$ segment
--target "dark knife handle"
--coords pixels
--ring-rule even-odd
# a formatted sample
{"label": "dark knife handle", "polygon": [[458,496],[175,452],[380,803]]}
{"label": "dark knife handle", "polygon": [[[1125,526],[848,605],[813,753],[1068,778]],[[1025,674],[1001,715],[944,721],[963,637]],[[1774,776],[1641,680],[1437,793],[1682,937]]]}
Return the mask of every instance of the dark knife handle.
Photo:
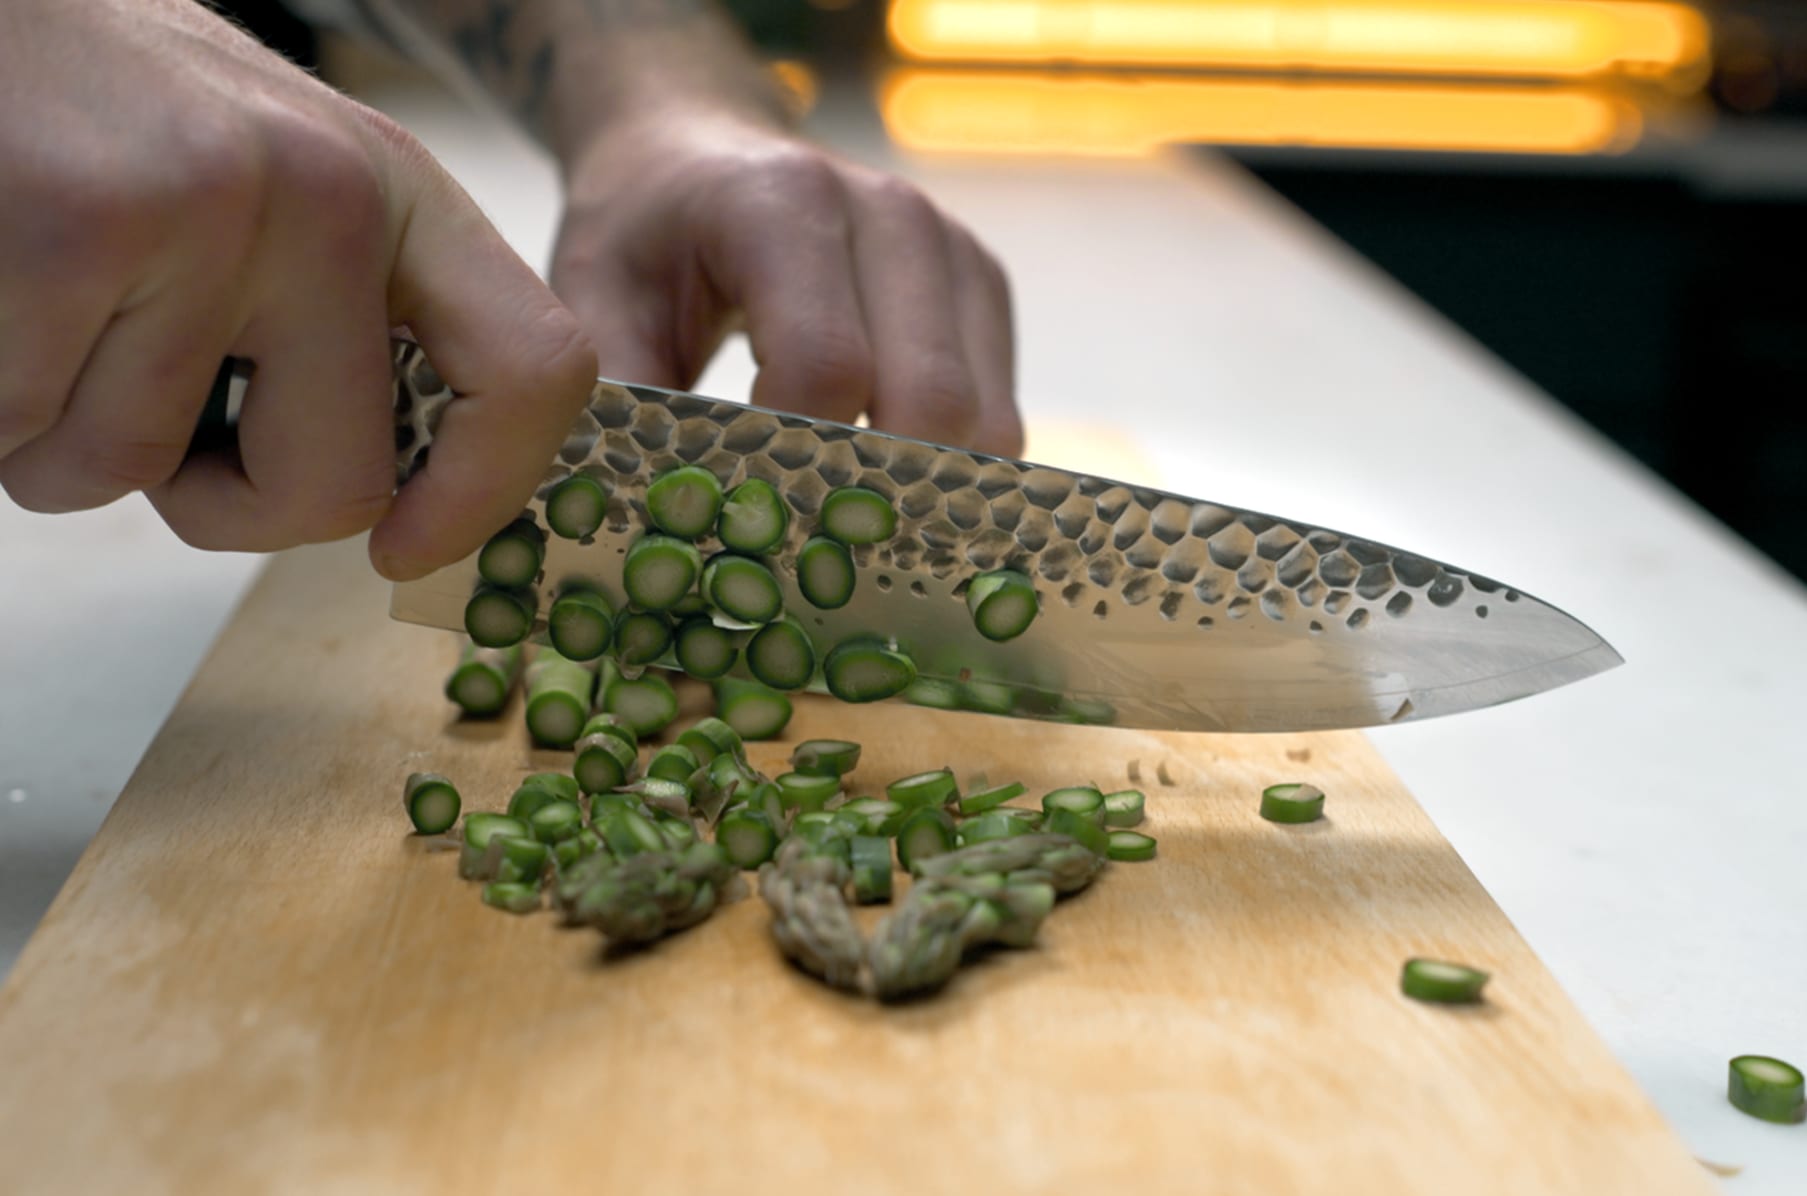
{"label": "dark knife handle", "polygon": [[226,358],[217,373],[191,439],[188,455],[229,450],[236,447],[236,429],[240,402],[254,366],[248,359]]}

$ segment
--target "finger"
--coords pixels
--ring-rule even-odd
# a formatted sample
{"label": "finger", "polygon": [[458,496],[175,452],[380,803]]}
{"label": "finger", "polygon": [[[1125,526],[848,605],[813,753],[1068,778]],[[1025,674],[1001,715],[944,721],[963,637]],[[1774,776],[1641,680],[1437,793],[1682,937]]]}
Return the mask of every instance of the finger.
{"label": "finger", "polygon": [[948,232],[953,266],[956,319],[965,346],[966,358],[978,389],[979,415],[972,446],[982,451],[1012,458],[1022,453],[1024,434],[1016,394],[1013,302],[1007,276],[995,259],[963,227],[950,226]]}
{"label": "finger", "polygon": [[806,158],[780,188],[748,197],[704,246],[704,267],[714,285],[730,303],[743,310],[752,354],[759,367],[752,394],[754,404],[851,423],[870,406],[873,373],[872,352],[855,282],[847,194],[832,167]]}
{"label": "finger", "polygon": [[237,307],[213,276],[200,273],[149,295],[113,318],[91,350],[57,424],[0,464],[0,476],[21,504],[45,512],[89,509],[168,481],[181,466],[213,380],[237,330]]}
{"label": "finger", "polygon": [[854,247],[861,296],[872,343],[876,378],[872,414],[874,427],[949,445],[970,446],[979,425],[978,385],[970,368],[954,302],[956,280],[944,218],[920,192],[893,177],[870,176],[854,187],[855,222]]}
{"label": "finger", "polygon": [[35,285],[27,278],[8,285],[8,302],[0,305],[0,462],[5,462],[16,450],[49,431],[61,417],[84,362],[105,328],[118,296],[99,286]]}
{"label": "finger", "polygon": [[669,388],[688,384],[677,359],[666,298],[648,288],[635,286],[623,271],[601,267],[575,275],[555,269],[551,287],[572,312],[595,351],[599,376],[615,380]]}
{"label": "finger", "polygon": [[451,179],[429,164],[418,168],[389,282],[390,318],[410,327],[438,372],[460,398],[446,407],[426,464],[397,495],[391,510],[373,531],[369,550],[378,570],[395,581],[414,578],[469,555],[525,505],[588,398],[595,376],[595,357],[574,317],[513,251]]}

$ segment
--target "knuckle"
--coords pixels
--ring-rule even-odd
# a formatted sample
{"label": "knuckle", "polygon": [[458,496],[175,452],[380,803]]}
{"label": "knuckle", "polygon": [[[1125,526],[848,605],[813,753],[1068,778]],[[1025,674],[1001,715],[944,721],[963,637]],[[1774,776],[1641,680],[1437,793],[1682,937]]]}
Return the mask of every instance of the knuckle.
{"label": "knuckle", "polygon": [[166,481],[179,469],[186,450],[186,444],[155,438],[115,437],[105,436],[89,440],[80,450],[76,472],[92,489],[114,496],[148,488]]}
{"label": "knuckle", "polygon": [[820,152],[806,146],[788,146],[766,160],[763,171],[766,186],[762,189],[766,198],[794,209],[817,211],[840,208],[845,202],[845,185],[835,164]]}
{"label": "knuckle", "polygon": [[55,426],[62,408],[62,401],[47,391],[34,391],[15,397],[0,396],[0,459],[12,449],[35,439]]}
{"label": "knuckle", "polygon": [[870,391],[874,370],[872,353],[863,335],[850,326],[819,330],[799,353],[795,365],[800,382],[814,397],[862,399]]}
{"label": "knuckle", "polygon": [[511,380],[518,388],[531,393],[549,390],[553,393],[587,394],[597,375],[597,357],[577,319],[561,305],[548,301],[543,309],[524,321],[519,352],[511,355],[512,360],[523,363],[520,377]]}
{"label": "knuckle", "polygon": [[916,375],[904,389],[903,400],[922,424],[947,434],[969,435],[977,421],[979,402],[976,388],[969,374],[951,363],[930,364]]}
{"label": "knuckle", "polygon": [[307,113],[288,113],[276,119],[280,151],[277,163],[285,199],[310,217],[319,228],[330,231],[332,240],[352,250],[367,251],[371,236],[380,234],[387,220],[381,172],[355,136]]}
{"label": "knuckle", "polygon": [[301,538],[311,541],[329,541],[341,539],[364,532],[379,522],[387,512],[393,500],[392,493],[385,487],[379,490],[366,488],[350,489],[333,495],[330,500],[304,517],[299,533]]}
{"label": "knuckle", "polygon": [[935,229],[947,223],[939,208],[919,189],[907,181],[895,175],[880,175],[869,184],[874,201],[889,213],[890,217],[914,229]]}

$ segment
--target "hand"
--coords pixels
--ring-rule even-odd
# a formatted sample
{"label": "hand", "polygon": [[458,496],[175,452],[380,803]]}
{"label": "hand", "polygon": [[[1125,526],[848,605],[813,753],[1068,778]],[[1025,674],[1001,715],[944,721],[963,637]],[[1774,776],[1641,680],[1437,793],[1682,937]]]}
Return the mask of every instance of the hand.
{"label": "hand", "polygon": [[676,108],[643,112],[606,128],[569,164],[566,215],[553,256],[552,283],[591,334],[604,376],[682,389],[692,384],[726,333],[743,318],[759,368],[753,402],[851,422],[864,411],[879,429],[1005,455],[1021,452],[1022,431],[1014,400],[1011,300],[1004,271],[974,237],[906,182],[847,162],[756,119],[724,112]]}
{"label": "hand", "polygon": [[[52,512],[95,507],[141,489],[180,537],[203,548],[262,550],[346,536],[374,526],[370,554],[385,574],[402,579],[465,556],[522,507],[590,390],[594,360],[577,324],[415,141],[386,119],[330,91],[190,0],[8,0],[0,17],[0,324],[0,484],[24,508]],[[449,410],[426,469],[395,495],[387,334],[406,324],[462,399]],[[238,454],[183,458],[215,371],[228,354],[257,364],[240,417]]]}

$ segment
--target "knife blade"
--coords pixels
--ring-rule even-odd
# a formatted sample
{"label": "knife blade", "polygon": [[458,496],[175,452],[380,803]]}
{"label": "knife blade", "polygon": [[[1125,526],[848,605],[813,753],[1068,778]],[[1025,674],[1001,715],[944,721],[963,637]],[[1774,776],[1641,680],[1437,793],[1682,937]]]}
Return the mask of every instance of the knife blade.
{"label": "knife blade", "polygon": [[[754,476],[771,482],[791,505],[791,529],[767,562],[820,654],[847,637],[892,638],[916,662],[920,678],[902,701],[1020,717],[1190,731],[1263,732],[1362,727],[1447,715],[1522,698],[1615,667],[1622,659],[1598,634],[1547,602],[1480,574],[1344,532],[1134,484],[675,391],[600,380],[527,509],[541,524],[550,487],[576,471],[595,477],[610,493],[604,525],[584,543],[550,536],[537,591],[541,616],[565,585],[588,582],[619,603],[627,547],[648,526],[643,493],[657,475],[681,464],[702,464],[727,487]],[[795,557],[829,491],[854,484],[885,494],[898,510],[897,534],[884,543],[853,548],[858,579],[853,600],[837,611],[811,608],[796,588]],[[417,346],[398,341],[395,356],[398,481],[425,464],[440,415],[456,399]],[[1000,644],[977,635],[963,601],[964,585],[978,572],[1007,567],[1025,572],[1036,584],[1041,611],[1027,633]],[[393,589],[391,615],[399,620],[458,630],[477,581],[476,555]]]}

